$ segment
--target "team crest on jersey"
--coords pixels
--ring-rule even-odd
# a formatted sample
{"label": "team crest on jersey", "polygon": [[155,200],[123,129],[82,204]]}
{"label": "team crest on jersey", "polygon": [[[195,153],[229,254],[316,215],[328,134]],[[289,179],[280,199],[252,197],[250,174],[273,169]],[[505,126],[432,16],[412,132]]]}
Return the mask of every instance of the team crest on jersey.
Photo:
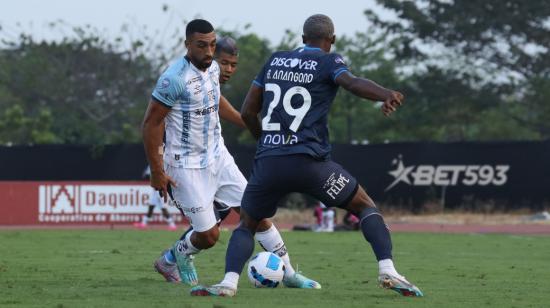
{"label": "team crest on jersey", "polygon": [[170,82],[169,78],[164,78],[161,82],[158,87],[160,89],[165,89],[169,87],[170,86]]}

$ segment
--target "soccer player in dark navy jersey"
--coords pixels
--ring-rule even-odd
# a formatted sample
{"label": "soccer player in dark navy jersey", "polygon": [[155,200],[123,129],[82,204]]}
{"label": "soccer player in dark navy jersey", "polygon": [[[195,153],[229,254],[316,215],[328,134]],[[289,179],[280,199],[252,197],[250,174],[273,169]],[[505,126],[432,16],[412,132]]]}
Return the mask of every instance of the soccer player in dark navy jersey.
{"label": "soccer player in dark navy jersey", "polygon": [[191,295],[208,296],[235,296],[239,275],[254,249],[253,235],[260,220],[274,216],[280,199],[290,192],[300,192],[310,194],[328,206],[336,206],[347,210],[359,217],[361,230],[366,240],[370,243],[379,264],[379,282],[382,287],[394,290],[405,296],[422,296],[422,292],[397,272],[392,261],[392,245],[389,231],[374,203],[352,175],[339,165],[331,160],[327,121],[329,110],[339,86],[362,98],[383,102],[382,111],[387,117],[401,105],[404,97],[401,93],[387,89],[367,79],[356,77],[351,73],[340,55],[329,52],[335,41],[334,27],[329,17],[318,14],[310,17],[304,22],[303,39],[305,46],[292,51],[278,51],[271,56],[253,82],[241,110],[241,115],[251,133],[259,141],[253,169],[241,205],[241,224],[232,234],[227,250],[225,276],[221,283],[211,286],[198,286],[191,289]]}

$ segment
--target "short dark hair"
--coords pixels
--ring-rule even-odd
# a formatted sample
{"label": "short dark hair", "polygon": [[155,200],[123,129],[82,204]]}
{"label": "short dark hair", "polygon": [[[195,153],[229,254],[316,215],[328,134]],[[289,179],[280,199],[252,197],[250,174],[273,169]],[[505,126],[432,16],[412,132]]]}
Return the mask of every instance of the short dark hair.
{"label": "short dark hair", "polygon": [[308,39],[313,39],[315,40],[320,39],[331,38],[334,34],[334,26],[332,20],[328,16],[321,14],[316,14],[309,17],[305,22],[303,26],[303,32],[304,36]]}
{"label": "short dark hair", "polygon": [[201,19],[195,19],[193,20],[187,24],[186,29],[186,38],[188,38],[194,33],[200,33],[205,34],[213,32],[214,30],[213,26],[208,21]]}
{"label": "short dark hair", "polygon": [[238,56],[238,52],[239,52],[236,42],[233,38],[226,36],[218,39],[216,45],[216,55],[217,55],[221,52],[223,52],[233,56]]}

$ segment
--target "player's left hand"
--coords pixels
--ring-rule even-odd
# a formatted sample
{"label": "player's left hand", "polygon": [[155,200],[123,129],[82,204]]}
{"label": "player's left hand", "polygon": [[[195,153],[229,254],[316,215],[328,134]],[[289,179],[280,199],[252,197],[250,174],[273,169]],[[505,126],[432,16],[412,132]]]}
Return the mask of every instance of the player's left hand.
{"label": "player's left hand", "polygon": [[402,105],[404,98],[403,94],[399,92],[395,91],[391,91],[389,97],[385,100],[383,105],[381,109],[382,109],[383,115],[388,116],[392,113],[397,110],[398,107]]}
{"label": "player's left hand", "polygon": [[168,202],[168,196],[169,198],[168,190],[168,186],[170,185],[175,187],[176,186],[176,182],[162,171],[160,172],[152,172],[151,174],[150,183],[153,188],[158,191],[161,197],[164,201],[164,202]]}

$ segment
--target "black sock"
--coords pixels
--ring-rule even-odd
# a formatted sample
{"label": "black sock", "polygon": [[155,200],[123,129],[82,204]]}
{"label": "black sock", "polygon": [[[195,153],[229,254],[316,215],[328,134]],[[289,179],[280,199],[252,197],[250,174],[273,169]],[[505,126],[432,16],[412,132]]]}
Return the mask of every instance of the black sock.
{"label": "black sock", "polygon": [[254,244],[255,246],[254,238],[251,232],[243,226],[239,226],[238,228],[234,230],[230,239],[229,242],[226,255],[226,265],[225,272],[233,272],[241,274],[245,264],[252,254],[254,250]]}
{"label": "black sock", "polygon": [[385,259],[392,259],[392,245],[390,233],[379,211],[375,208],[366,208],[359,215],[360,223],[360,227],[365,238],[371,245],[378,261]]}

